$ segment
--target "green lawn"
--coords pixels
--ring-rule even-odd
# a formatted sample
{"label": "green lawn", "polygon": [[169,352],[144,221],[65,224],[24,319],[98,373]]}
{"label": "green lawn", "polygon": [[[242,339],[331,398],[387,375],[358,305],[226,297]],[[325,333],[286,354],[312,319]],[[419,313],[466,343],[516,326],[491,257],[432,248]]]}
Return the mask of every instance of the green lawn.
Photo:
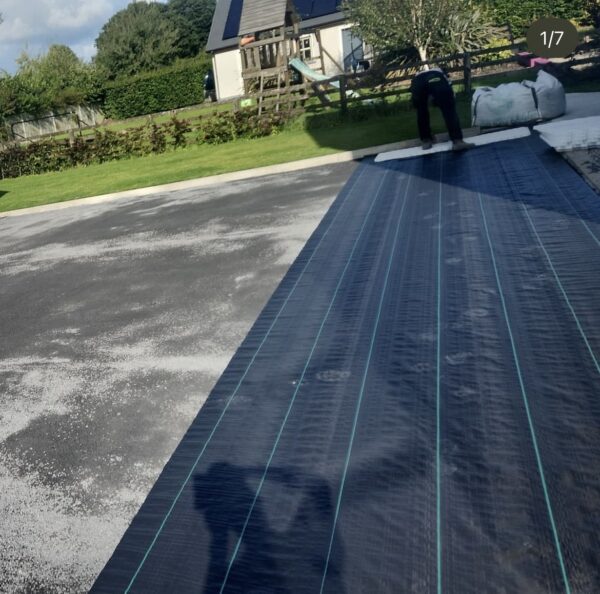
{"label": "green lawn", "polygon": [[[10,179],[0,181],[0,212],[137,188],[163,184],[281,163],[415,138],[417,134],[415,113],[409,109],[405,97],[397,101],[395,111],[387,115],[377,114],[367,108],[353,110],[352,118],[341,121],[336,112],[321,112],[304,115],[279,134],[264,138],[251,140],[241,140],[221,145],[198,145],[162,154],[77,168],[61,172]],[[466,128],[470,122],[470,102],[465,96],[459,97],[458,106],[462,123]],[[600,91],[600,82],[588,81],[569,86],[567,91]],[[444,128],[439,110],[432,110],[432,121],[434,132],[443,132]]]}
{"label": "green lawn", "polygon": [[[181,120],[191,120],[210,115],[216,112],[226,111],[232,109],[232,103],[205,103],[200,105],[178,110],[175,116]],[[109,130],[114,132],[118,132],[129,129],[142,126],[148,122],[150,116],[147,115],[125,120],[111,121],[109,120],[97,128],[101,130]],[[152,116],[152,122],[156,124],[164,124],[171,120],[174,115],[170,113]],[[88,128],[82,130],[81,136],[92,136],[95,132],[95,128]],[[66,139],[70,136],[66,133],[52,135],[52,137],[58,140]]]}
{"label": "green lawn", "polygon": [[[0,181],[0,212],[137,188],[168,183],[330,154],[340,151],[352,150],[416,137],[417,132],[414,112],[402,111],[393,115],[372,117],[364,121],[338,122],[333,114],[304,116],[289,129],[269,137],[250,140],[242,140],[214,146],[200,145],[161,154],[72,169],[66,171],[4,180]],[[443,123],[436,109],[433,115],[434,131],[443,131]],[[468,125],[468,104],[459,102],[463,122]]]}

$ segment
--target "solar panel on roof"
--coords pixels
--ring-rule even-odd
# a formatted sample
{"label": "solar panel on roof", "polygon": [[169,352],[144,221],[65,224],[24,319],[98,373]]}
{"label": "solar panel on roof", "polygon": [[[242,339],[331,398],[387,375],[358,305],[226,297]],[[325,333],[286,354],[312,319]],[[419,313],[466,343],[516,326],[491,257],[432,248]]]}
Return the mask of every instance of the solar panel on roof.
{"label": "solar panel on roof", "polygon": [[303,20],[314,18],[334,13],[336,12],[341,4],[341,0],[294,0],[297,9]]}
{"label": "solar panel on roof", "polygon": [[[342,0],[293,0],[298,12],[303,20],[307,20],[335,13],[339,10]],[[225,40],[234,38],[238,36],[243,6],[243,0],[231,0],[230,8],[224,31],[223,38]]]}
{"label": "solar panel on roof", "polygon": [[243,4],[243,0],[231,0],[230,8],[223,35],[223,40],[234,38],[238,36]]}

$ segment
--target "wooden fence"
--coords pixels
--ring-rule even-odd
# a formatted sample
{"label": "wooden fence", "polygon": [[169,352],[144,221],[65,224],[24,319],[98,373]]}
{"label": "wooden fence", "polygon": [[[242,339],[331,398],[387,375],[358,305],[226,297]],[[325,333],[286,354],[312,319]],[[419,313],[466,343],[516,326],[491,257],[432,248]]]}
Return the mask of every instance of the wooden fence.
{"label": "wooden fence", "polygon": [[[302,109],[311,92],[320,99],[321,107],[338,107],[344,114],[352,103],[400,95],[409,92],[410,82],[416,73],[426,65],[444,67],[454,84],[461,86],[464,93],[471,94],[474,82],[493,76],[508,76],[518,70],[514,67],[521,58],[518,53],[528,51],[525,40],[507,45],[451,55],[433,60],[405,63],[380,69],[375,68],[359,73],[343,73],[322,81],[294,85],[285,89],[274,88],[250,95],[246,97],[267,109],[271,107],[277,110],[295,110]],[[600,43],[596,42],[582,43],[567,60],[557,63],[553,60],[553,67],[566,70],[572,67],[600,63]],[[501,57],[509,52],[509,56]],[[337,96],[332,100],[331,95]]]}
{"label": "wooden fence", "polygon": [[[493,76],[513,74],[516,70],[512,65],[523,59],[519,52],[527,52],[527,44],[523,41],[500,47],[490,48],[446,56],[433,60],[408,63],[394,67],[388,67],[378,72],[369,71],[352,74],[346,73],[335,76],[325,81],[312,83],[313,92],[321,99],[322,106],[339,107],[342,112],[346,112],[350,103],[371,99],[378,99],[410,92],[410,82],[416,73],[425,66],[443,66],[454,83],[463,87],[463,92],[469,95],[473,92],[473,82]],[[561,62],[552,61],[553,67],[565,71],[573,67],[600,63],[600,42],[589,42],[579,45],[569,59]],[[334,101],[328,100],[327,87],[332,88],[332,83],[339,86],[339,99]],[[488,60],[486,56],[511,52],[510,56]]]}

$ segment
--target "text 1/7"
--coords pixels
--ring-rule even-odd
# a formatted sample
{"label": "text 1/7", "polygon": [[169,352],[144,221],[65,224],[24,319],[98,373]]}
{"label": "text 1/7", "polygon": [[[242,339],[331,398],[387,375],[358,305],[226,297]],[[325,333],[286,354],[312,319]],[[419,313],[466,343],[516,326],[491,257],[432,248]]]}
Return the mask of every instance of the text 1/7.
{"label": "text 1/7", "polygon": [[[543,39],[543,45],[546,47],[551,48],[554,40],[556,46],[558,46],[564,34],[564,31],[553,31],[549,32],[549,37],[547,31],[543,31],[540,35]],[[555,40],[555,36],[557,37],[556,42]]]}

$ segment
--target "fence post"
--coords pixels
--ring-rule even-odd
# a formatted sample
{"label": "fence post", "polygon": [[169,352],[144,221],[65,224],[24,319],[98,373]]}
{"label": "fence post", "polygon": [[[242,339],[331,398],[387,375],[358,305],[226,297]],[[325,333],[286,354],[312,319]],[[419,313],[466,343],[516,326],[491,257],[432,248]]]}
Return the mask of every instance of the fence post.
{"label": "fence post", "polygon": [[464,81],[465,93],[470,97],[472,90],[472,80],[471,59],[471,55],[468,51],[463,54],[463,65]]}
{"label": "fence post", "polygon": [[347,82],[346,75],[344,74],[340,76],[339,84],[340,83],[339,87],[340,91],[340,98],[341,112],[344,116],[348,111],[347,92]]}

